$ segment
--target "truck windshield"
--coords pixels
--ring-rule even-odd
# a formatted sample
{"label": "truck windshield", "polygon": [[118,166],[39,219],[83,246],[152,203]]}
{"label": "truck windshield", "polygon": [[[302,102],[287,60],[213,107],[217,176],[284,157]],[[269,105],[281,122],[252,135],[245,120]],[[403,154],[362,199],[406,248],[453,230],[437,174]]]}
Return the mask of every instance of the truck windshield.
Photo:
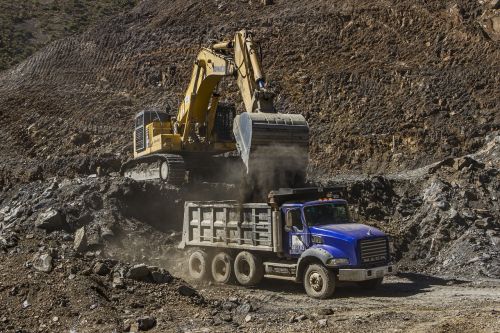
{"label": "truck windshield", "polygon": [[308,206],[304,208],[304,213],[306,221],[308,226],[314,226],[332,224],[350,223],[350,217],[348,208],[346,204],[330,203],[325,203],[312,206]]}

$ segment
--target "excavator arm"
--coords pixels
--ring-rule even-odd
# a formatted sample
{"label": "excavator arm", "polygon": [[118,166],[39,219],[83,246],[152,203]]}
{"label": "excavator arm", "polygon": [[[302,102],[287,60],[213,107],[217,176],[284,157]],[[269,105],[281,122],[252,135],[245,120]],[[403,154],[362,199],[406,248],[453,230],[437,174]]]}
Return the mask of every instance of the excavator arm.
{"label": "excavator arm", "polygon": [[[194,64],[190,82],[178,111],[177,120],[177,126],[182,136],[182,142],[187,143],[197,138],[203,141],[211,141],[212,137],[216,110],[219,98],[219,96],[216,92],[216,88],[223,77],[233,75],[235,70],[234,63],[231,58],[225,55],[208,48],[203,48],[198,55]],[[204,135],[195,132],[200,130],[200,125],[203,129]]]}
{"label": "excavator arm", "polygon": [[258,178],[286,178],[278,182],[281,186],[296,185],[304,179],[308,161],[309,126],[301,114],[285,114],[276,112],[274,104],[274,93],[268,90],[257,50],[257,45],[248,31],[242,30],[236,33],[233,40],[221,42],[204,49],[198,55],[184,100],[179,109],[177,120],[182,128],[183,142],[195,137],[192,124],[205,124],[208,139],[213,131],[213,120],[218,100],[215,90],[221,79],[226,76],[235,76],[246,111],[236,117],[233,124],[233,131],[237,148],[250,176]]}

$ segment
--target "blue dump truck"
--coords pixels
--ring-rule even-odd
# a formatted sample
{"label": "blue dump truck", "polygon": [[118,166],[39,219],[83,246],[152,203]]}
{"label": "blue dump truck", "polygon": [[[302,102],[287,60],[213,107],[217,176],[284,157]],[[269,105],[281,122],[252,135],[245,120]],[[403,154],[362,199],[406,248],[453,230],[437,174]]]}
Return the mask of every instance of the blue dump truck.
{"label": "blue dump truck", "polygon": [[282,189],[270,192],[267,203],[248,203],[242,204],[235,201],[219,201],[185,202],[183,236],[179,248],[191,250],[188,261],[189,274],[193,279],[213,281],[217,283],[228,283],[236,281],[243,286],[257,285],[264,277],[303,283],[308,296],[321,299],[332,297],[337,284],[343,281],[357,282],[362,287],[372,289],[380,285],[385,275],[393,273],[393,267],[390,262],[389,239],[383,232],[373,227],[357,223],[352,220],[347,202],[339,197],[345,188],[327,188]]}

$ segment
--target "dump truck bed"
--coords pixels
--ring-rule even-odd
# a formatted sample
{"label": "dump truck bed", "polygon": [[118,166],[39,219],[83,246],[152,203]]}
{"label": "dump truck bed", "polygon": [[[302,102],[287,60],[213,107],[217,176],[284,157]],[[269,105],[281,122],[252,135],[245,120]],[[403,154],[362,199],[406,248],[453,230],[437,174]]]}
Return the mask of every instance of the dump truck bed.
{"label": "dump truck bed", "polygon": [[235,201],[215,201],[213,202],[186,202],[184,215],[183,238],[179,247],[183,248],[187,246],[227,248],[264,251],[273,251],[273,244],[277,241],[273,239],[273,213],[270,206],[265,203],[259,203],[239,204]]}

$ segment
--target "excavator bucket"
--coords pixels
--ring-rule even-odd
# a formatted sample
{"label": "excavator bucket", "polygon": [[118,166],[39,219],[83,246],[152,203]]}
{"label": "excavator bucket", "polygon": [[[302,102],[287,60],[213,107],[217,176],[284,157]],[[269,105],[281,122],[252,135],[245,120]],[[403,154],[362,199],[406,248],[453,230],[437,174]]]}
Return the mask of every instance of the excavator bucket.
{"label": "excavator bucket", "polygon": [[281,185],[295,185],[297,177],[304,180],[308,161],[309,127],[304,117],[298,114],[262,113],[251,113],[245,112],[235,117],[233,129],[238,150],[250,176],[254,177],[265,176],[269,179],[284,176],[288,177],[286,182],[282,181],[275,183]]}

